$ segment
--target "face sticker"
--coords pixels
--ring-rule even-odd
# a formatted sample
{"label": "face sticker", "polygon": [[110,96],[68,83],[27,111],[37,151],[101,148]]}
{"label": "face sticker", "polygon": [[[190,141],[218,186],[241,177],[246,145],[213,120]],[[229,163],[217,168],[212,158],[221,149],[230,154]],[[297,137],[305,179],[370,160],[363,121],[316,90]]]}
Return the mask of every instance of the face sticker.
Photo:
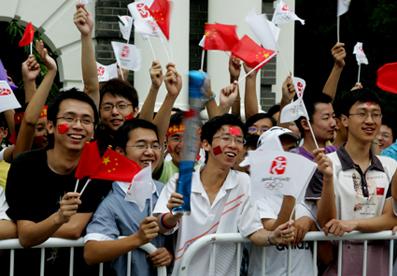
{"label": "face sticker", "polygon": [[222,153],[222,150],[220,146],[217,146],[213,148],[213,151],[214,155],[218,155]]}
{"label": "face sticker", "polygon": [[365,102],[365,106],[367,107],[370,107],[374,105],[376,103],[372,102]]}
{"label": "face sticker", "polygon": [[59,133],[61,134],[65,134],[69,129],[69,125],[65,123],[61,123],[63,124],[59,124],[57,127]]}
{"label": "face sticker", "polygon": [[242,136],[242,133],[240,128],[238,127],[229,127],[229,134],[233,136]]}
{"label": "face sticker", "polygon": [[131,113],[126,116],[124,118],[126,121],[134,119],[133,113]]}

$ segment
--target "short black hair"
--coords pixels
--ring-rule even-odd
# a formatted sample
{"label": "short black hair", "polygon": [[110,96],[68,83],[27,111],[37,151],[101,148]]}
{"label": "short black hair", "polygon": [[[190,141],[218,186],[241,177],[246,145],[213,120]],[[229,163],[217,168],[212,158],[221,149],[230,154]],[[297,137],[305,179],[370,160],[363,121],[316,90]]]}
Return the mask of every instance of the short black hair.
{"label": "short black hair", "polygon": [[201,133],[201,141],[207,140],[209,144],[212,144],[213,137],[218,130],[221,129],[222,126],[227,125],[236,126],[240,127],[243,132],[245,138],[247,131],[247,129],[244,124],[239,118],[234,115],[230,114],[222,114],[224,115],[214,117],[208,121],[202,126]]}
{"label": "short black hair", "polygon": [[113,146],[115,147],[119,147],[125,150],[127,142],[128,142],[130,132],[135,129],[140,128],[152,130],[154,131],[158,139],[159,139],[157,126],[152,123],[146,120],[135,118],[134,119],[126,121],[123,124],[120,128],[118,128],[116,132]]}
{"label": "short black hair", "polygon": [[392,136],[393,143],[396,140],[397,136],[396,127],[394,122],[393,119],[392,120],[389,115],[388,117],[385,113],[382,117],[382,125],[384,125],[390,128],[392,132]]}
{"label": "short black hair", "polygon": [[60,104],[65,100],[72,99],[80,101],[89,104],[93,111],[94,115],[94,125],[95,123],[95,126],[99,119],[97,108],[93,100],[85,93],[75,88],[71,88],[71,89],[61,92],[57,95],[51,104],[49,105],[47,113],[47,119],[52,122],[55,127],[56,123],[56,119],[59,111]]}
{"label": "short black hair", "polygon": [[100,105],[102,104],[102,100],[105,94],[110,94],[113,96],[118,96],[123,97],[130,101],[133,107],[133,108],[137,108],[139,105],[139,101],[137,92],[135,88],[130,84],[126,81],[115,78],[114,78],[102,84],[100,90]]}
{"label": "short black hair", "polygon": [[169,125],[169,127],[173,126],[177,126],[182,124],[183,122],[184,116],[184,112],[182,111],[177,111],[177,112],[172,115],[171,114]]}
{"label": "short black hair", "polygon": [[[332,104],[333,100],[329,95],[322,93],[317,93],[313,95],[309,94],[304,94],[303,99],[310,122],[311,121],[312,121],[316,106],[316,105],[321,103],[328,104]],[[305,117],[302,116],[295,121],[296,125],[301,133],[301,137],[304,137],[305,132],[301,122]]]}
{"label": "short black hair", "polygon": [[269,119],[271,122],[273,127],[274,126],[277,124],[274,118],[268,113],[257,113],[251,116],[247,119],[245,124],[248,129],[252,125],[259,120],[264,119]]}
{"label": "short black hair", "polygon": [[359,89],[347,92],[343,97],[342,99],[341,110],[341,114],[348,116],[351,108],[356,102],[364,103],[367,102],[372,102],[381,106],[381,102],[379,97],[377,93],[374,91],[367,88],[361,88],[363,89]]}
{"label": "short black hair", "polygon": [[276,104],[272,106],[268,109],[267,114],[268,114],[273,117],[273,115],[277,113],[278,111],[279,113],[281,109],[281,105],[280,104]]}

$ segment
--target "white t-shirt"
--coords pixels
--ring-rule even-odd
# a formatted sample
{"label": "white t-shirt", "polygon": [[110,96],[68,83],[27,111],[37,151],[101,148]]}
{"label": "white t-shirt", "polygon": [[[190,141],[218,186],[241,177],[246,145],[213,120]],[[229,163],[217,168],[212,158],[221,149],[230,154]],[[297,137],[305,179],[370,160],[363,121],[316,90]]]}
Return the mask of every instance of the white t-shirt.
{"label": "white t-shirt", "polygon": [[[302,276],[307,276],[314,275],[313,270],[313,264],[312,255],[309,242],[302,242],[295,246],[291,246],[291,275]],[[288,246],[284,245],[265,247],[265,257],[266,255],[265,269],[266,275],[276,276],[287,275],[288,271]],[[280,211],[283,199],[282,195],[268,195],[266,198],[256,201],[259,215],[261,219],[277,219],[278,215]],[[252,245],[250,252],[250,259],[248,275],[255,276],[265,275],[262,269],[263,248]],[[304,203],[301,203],[296,206],[296,219],[305,216],[309,217],[314,220],[308,208]]]}
{"label": "white t-shirt", "polygon": [[1,186],[0,187],[0,220],[9,220],[11,219],[7,216],[6,212],[9,207],[6,201],[5,192]]}
{"label": "white t-shirt", "polygon": [[[175,262],[172,276],[177,274],[180,265],[180,261],[188,247],[197,239],[204,235],[216,233],[234,233],[239,232],[246,237],[255,232],[263,228],[259,218],[257,214],[256,207],[250,200],[250,179],[247,174],[231,170],[228,174],[212,205],[210,205],[209,199],[200,179],[200,171],[193,172],[192,182],[191,203],[191,213],[182,217],[178,225],[178,234],[177,243],[175,251]],[[194,260],[190,265],[189,270],[189,275],[234,275],[236,268],[237,246],[233,244],[217,244],[214,251],[210,249],[213,247],[206,247],[202,249],[195,255]],[[170,212],[166,206],[171,193],[175,191],[176,181],[178,175],[174,175],[163,189],[153,212],[155,214],[161,214]],[[210,258],[212,251],[217,257],[215,262],[210,262]]]}

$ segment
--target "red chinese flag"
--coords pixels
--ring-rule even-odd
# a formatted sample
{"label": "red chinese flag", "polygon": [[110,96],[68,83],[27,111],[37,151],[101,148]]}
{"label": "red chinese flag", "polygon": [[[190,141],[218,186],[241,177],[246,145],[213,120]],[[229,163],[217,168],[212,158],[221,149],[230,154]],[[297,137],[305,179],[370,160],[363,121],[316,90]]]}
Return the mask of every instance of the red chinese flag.
{"label": "red chinese flag", "polygon": [[98,170],[96,174],[91,176],[92,179],[98,179],[116,181],[131,182],[133,178],[141,169],[139,165],[135,162],[116,152],[110,149],[107,149],[103,156]]}
{"label": "red chinese flag", "polygon": [[203,48],[206,50],[212,50],[231,51],[234,46],[238,43],[239,39],[236,32],[237,26],[235,25],[217,24],[219,23],[213,24],[209,24],[205,23],[205,35],[204,44]]}
{"label": "red chinese flag", "polygon": [[154,1],[150,7],[149,6],[149,11],[152,16],[163,33],[165,37],[169,40],[169,33],[170,17],[170,13],[171,9],[170,2],[169,0],[154,0]]}
{"label": "red chinese flag", "polygon": [[378,69],[377,74],[377,81],[376,83],[379,88],[385,91],[395,94],[397,94],[397,62],[393,63],[389,63],[384,65]]}
{"label": "red chinese flag", "polygon": [[81,153],[78,165],[75,172],[75,176],[77,179],[81,179],[85,177],[90,177],[96,173],[102,161],[98,150],[97,142],[95,141],[93,142],[87,143],[85,144]]}
{"label": "red chinese flag", "polygon": [[249,67],[254,68],[260,64],[262,65],[258,69],[262,67],[276,55],[276,51],[265,49],[259,45],[249,37],[246,34],[232,50],[232,54],[237,57],[244,61]]}
{"label": "red chinese flag", "polygon": [[33,42],[34,34],[34,28],[31,22],[29,22],[26,26],[24,33],[20,41],[19,42],[19,47],[23,47],[28,45]]}

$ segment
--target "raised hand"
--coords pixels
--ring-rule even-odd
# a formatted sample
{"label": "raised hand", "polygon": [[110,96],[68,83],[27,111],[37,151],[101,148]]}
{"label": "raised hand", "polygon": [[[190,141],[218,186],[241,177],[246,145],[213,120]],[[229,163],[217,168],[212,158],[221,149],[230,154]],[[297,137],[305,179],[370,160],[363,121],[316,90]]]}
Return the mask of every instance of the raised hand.
{"label": "raised hand", "polygon": [[81,35],[86,36],[91,35],[93,28],[93,24],[94,26],[92,15],[85,9],[85,5],[83,4],[77,4],[76,7],[76,11],[73,19],[74,23],[79,31],[80,31]]}
{"label": "raised hand", "polygon": [[36,49],[39,54],[41,59],[44,63],[48,70],[57,70],[57,65],[54,59],[48,54],[48,50],[44,47],[44,44],[42,40],[37,40],[36,43]]}
{"label": "raised hand", "polygon": [[346,52],[344,48],[345,44],[343,43],[338,42],[332,47],[331,52],[331,53],[334,59],[335,64],[340,67],[344,67],[345,66],[345,62]]}
{"label": "raised hand", "polygon": [[220,98],[220,106],[228,108],[232,106],[238,95],[238,85],[237,81],[234,81],[233,83],[221,89]]}
{"label": "raised hand", "polygon": [[160,63],[158,60],[154,60],[156,61],[153,61],[151,67],[149,71],[150,73],[150,77],[152,82],[152,86],[157,89],[159,89],[164,79],[164,76],[162,72],[162,68]]}
{"label": "raised hand", "polygon": [[40,68],[39,64],[34,56],[35,55],[29,55],[29,56],[22,64],[22,76],[24,81],[35,81],[35,80],[40,72]]}
{"label": "raised hand", "polygon": [[332,161],[329,158],[325,153],[325,149],[323,148],[318,148],[320,149],[315,149],[313,152],[315,163],[316,161],[318,170],[326,177],[332,177],[333,175]]}
{"label": "raised hand", "polygon": [[292,78],[289,74],[282,84],[282,99],[286,101],[291,102],[292,101],[294,97],[296,92],[295,89]]}
{"label": "raised hand", "polygon": [[239,79],[240,74],[241,70],[241,62],[239,58],[232,56],[230,56],[229,61],[229,72],[231,80],[231,82],[232,82]]}
{"label": "raised hand", "polygon": [[182,79],[175,67],[175,64],[171,63],[170,63],[168,64],[167,65],[167,71],[165,77],[165,83],[167,91],[169,96],[177,97],[182,87]]}

